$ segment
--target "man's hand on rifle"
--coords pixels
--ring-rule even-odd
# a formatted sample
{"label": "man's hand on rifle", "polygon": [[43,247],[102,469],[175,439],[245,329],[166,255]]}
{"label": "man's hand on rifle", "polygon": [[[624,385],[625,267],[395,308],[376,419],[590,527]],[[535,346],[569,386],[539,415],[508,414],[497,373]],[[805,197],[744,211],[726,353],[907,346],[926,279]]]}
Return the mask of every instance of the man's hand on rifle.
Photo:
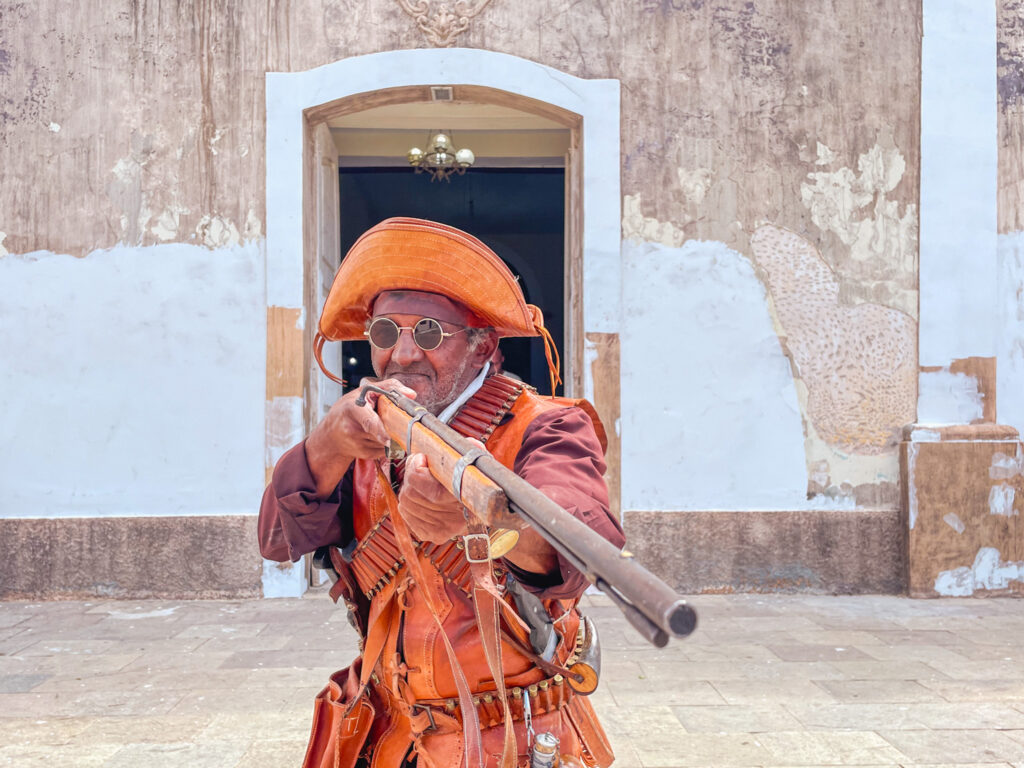
{"label": "man's hand on rifle", "polygon": [[467,533],[467,523],[462,510],[462,505],[429,471],[426,458],[423,454],[412,454],[406,459],[403,485],[398,498],[400,513],[414,536],[421,541],[439,543]]}
{"label": "man's hand on rifle", "polygon": [[[332,492],[355,459],[371,459],[383,456],[390,441],[388,434],[375,410],[378,394],[368,391],[364,406],[357,406],[356,401],[360,394],[359,390],[353,390],[335,402],[328,414],[312,431],[306,441],[306,454],[309,467],[317,485],[317,494],[324,499]],[[378,383],[381,388],[396,390],[407,397],[415,399],[416,392],[394,379],[387,379]]]}

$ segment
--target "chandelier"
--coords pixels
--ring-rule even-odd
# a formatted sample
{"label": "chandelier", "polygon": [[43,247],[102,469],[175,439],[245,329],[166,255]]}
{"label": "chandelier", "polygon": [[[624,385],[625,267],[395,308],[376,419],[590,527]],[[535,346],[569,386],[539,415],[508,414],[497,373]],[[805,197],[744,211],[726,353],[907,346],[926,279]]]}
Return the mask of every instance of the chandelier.
{"label": "chandelier", "polygon": [[453,151],[453,143],[448,132],[436,132],[428,139],[426,152],[415,146],[407,152],[407,160],[417,173],[427,172],[431,174],[431,181],[436,179],[450,181],[450,176],[455,174],[462,175],[475,161],[475,155],[469,148],[463,148]]}

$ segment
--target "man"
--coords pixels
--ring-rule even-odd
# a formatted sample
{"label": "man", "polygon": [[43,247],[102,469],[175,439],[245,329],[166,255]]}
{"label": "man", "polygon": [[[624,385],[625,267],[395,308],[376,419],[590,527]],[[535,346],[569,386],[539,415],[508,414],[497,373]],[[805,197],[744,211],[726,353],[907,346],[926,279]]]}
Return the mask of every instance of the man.
{"label": "man", "polygon": [[[373,393],[361,407],[354,391],[342,397],[305,440],[282,456],[264,496],[259,521],[260,550],[269,560],[292,561],[327,544],[339,577],[331,596],[344,598],[361,637],[362,657],[335,675],[318,697],[305,766],[348,766],[445,768],[525,765],[534,734],[549,732],[561,741],[559,750],[601,767],[611,764],[612,751],[588,701],[570,688],[567,668],[579,658],[586,635],[576,605],[587,581],[532,529],[522,529],[517,543],[499,558],[469,556],[474,522],[455,498],[431,475],[421,454],[388,461],[389,438],[375,410]],[[600,423],[586,402],[540,397],[520,382],[494,373],[491,362],[500,336],[544,336],[553,386],[558,372],[540,310],[526,303],[516,281],[500,259],[479,240],[446,225],[414,219],[388,219],[365,233],[344,258],[322,313],[316,347],[317,359],[324,340],[368,338],[379,385],[411,397],[459,432],[482,443],[498,459],[618,547],[625,542],[620,525],[609,513]],[[514,611],[539,604],[547,640],[540,643]]]}

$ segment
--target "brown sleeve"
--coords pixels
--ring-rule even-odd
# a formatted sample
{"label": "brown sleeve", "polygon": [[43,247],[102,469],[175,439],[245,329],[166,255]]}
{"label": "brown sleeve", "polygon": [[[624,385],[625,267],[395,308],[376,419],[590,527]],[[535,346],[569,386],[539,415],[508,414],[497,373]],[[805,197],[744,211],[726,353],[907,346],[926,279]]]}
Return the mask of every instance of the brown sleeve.
{"label": "brown sleeve", "polygon": [[262,500],[258,523],[258,535],[261,554],[266,558],[280,562],[295,561],[320,546],[331,544],[343,544],[351,523],[351,468],[337,488],[325,500],[316,496],[316,484],[311,474],[305,452],[305,443],[301,442],[290,449],[279,459]]}
{"label": "brown sleeve", "polygon": [[[548,412],[535,419],[527,429],[514,465],[514,471],[619,549],[626,541],[620,524],[610,513],[607,487],[603,478],[606,467],[602,450],[589,417],[581,409],[572,407]],[[588,585],[587,578],[559,554],[559,574],[545,575],[528,573],[505,561],[511,573],[530,591],[545,599],[572,599],[581,595]]]}

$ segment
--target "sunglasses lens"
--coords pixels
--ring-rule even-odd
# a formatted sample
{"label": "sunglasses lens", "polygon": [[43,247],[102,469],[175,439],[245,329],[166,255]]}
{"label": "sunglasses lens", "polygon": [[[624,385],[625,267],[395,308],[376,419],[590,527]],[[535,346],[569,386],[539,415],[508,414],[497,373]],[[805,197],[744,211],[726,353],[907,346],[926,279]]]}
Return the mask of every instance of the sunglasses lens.
{"label": "sunglasses lens", "polygon": [[424,318],[416,323],[413,332],[414,339],[417,345],[422,349],[426,351],[430,351],[435,349],[440,345],[443,340],[443,330],[438,321],[431,318]]}
{"label": "sunglasses lens", "polygon": [[376,318],[370,325],[368,333],[369,339],[374,346],[380,349],[390,349],[397,343],[400,331],[397,325],[393,321],[388,318]]}

